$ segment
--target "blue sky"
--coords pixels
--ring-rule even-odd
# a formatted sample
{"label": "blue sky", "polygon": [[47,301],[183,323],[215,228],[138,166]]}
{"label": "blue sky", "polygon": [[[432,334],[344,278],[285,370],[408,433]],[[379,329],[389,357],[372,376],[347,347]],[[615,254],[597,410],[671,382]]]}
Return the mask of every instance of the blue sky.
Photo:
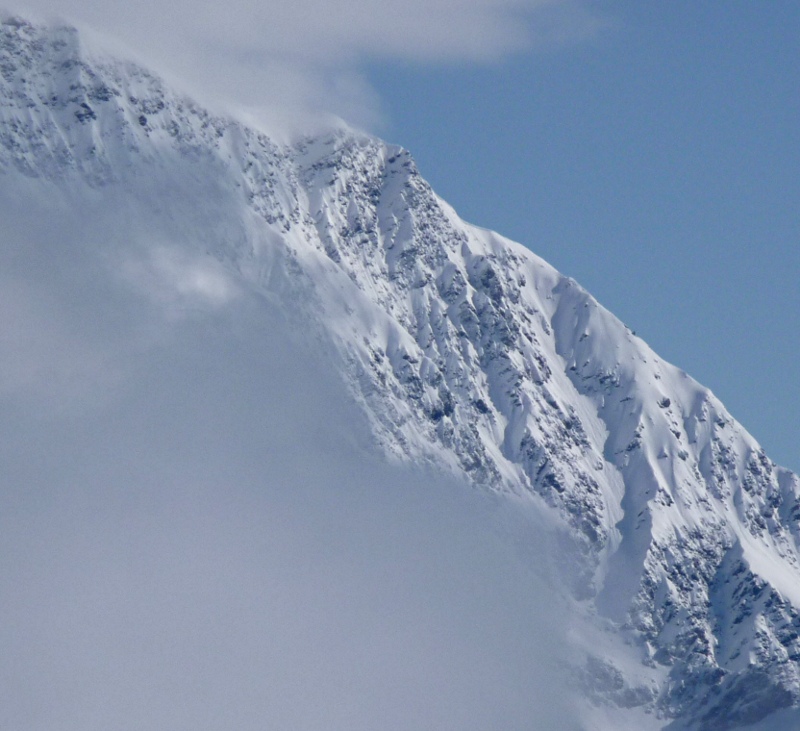
{"label": "blue sky", "polygon": [[608,23],[590,38],[555,48],[518,53],[492,63],[432,65],[409,61],[373,63],[367,73],[384,106],[383,136],[410,149],[431,185],[468,220],[520,241],[587,288],[661,354],[712,389],[777,462],[800,471],[800,53],[800,5],[794,2],[748,3],[630,2],[597,4]]}
{"label": "blue sky", "polygon": [[581,283],[665,357],[713,389],[775,460],[800,472],[800,286],[800,5],[794,0],[703,2],[674,0],[407,0],[399,4],[380,0],[184,0],[99,3],[94,0],[21,0],[25,11],[87,23],[208,100],[219,99],[245,110],[277,135],[324,120],[329,112],[410,149],[435,189],[468,220],[522,242]]}

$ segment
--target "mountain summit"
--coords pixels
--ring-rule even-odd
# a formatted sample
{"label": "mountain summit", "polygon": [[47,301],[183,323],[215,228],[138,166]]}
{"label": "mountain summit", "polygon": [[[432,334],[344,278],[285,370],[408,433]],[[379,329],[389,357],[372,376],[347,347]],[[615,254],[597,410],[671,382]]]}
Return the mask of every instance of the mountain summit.
{"label": "mountain summit", "polygon": [[214,115],[140,66],[91,49],[74,28],[37,26],[19,18],[5,18],[0,29],[0,165],[4,188],[103,208],[108,201],[127,201],[120,227],[151,211],[172,223],[174,237],[168,241],[131,244],[128,260],[113,263],[126,279],[175,311],[222,307],[243,288],[279,305],[291,321],[329,348],[332,365],[369,422],[373,440],[390,460],[421,464],[555,516],[577,548],[567,591],[584,626],[575,676],[588,707],[586,728],[602,728],[601,718],[616,718],[607,728],[646,727],[714,731],[743,727],[800,704],[800,478],[775,464],[710,391],[661,358],[581,287],[521,246],[463,221],[429,188],[407,150],[343,129],[281,145],[232,117]]}

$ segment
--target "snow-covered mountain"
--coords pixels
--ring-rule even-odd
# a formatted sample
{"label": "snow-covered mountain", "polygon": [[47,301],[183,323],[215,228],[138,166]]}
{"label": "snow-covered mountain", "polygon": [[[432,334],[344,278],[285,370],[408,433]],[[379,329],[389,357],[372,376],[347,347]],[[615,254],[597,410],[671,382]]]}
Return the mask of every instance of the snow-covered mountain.
{"label": "snow-covered mountain", "polygon": [[800,704],[800,478],[774,464],[710,391],[659,357],[587,292],[520,245],[464,222],[423,181],[408,151],[345,128],[284,145],[231,116],[217,115],[166,85],[155,73],[91,47],[74,28],[41,26],[6,17],[0,32],[0,167],[7,186],[72,205],[103,207],[106,201],[130,201],[118,224],[135,228],[136,217],[155,211],[174,226],[171,240],[130,247],[124,258],[110,263],[131,286],[181,311],[201,303],[224,304],[242,287],[278,305],[292,322],[330,348],[331,361],[369,421],[374,440],[391,460],[428,465],[516,502],[536,504],[562,523],[576,547],[566,589],[575,608],[576,678],[587,706],[586,728],[696,728],[710,731],[742,727]]}

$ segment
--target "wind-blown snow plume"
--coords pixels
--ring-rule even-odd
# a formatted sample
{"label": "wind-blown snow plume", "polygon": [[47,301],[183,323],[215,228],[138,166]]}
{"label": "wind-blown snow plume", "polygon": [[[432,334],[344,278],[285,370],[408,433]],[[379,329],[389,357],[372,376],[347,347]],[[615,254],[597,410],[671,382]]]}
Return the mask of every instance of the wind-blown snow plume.
{"label": "wind-blown snow plume", "polygon": [[209,1],[177,0],[169,4],[146,0],[134,3],[106,3],[83,0],[26,0],[24,9],[80,22],[123,42],[163,68],[169,68],[198,93],[202,91],[251,110],[281,133],[295,131],[298,124],[314,125],[336,113],[356,124],[373,126],[381,121],[381,102],[361,71],[363,62],[374,58],[443,63],[479,63],[494,60],[524,49],[549,47],[580,41],[597,32],[605,23],[581,0],[441,0],[388,3],[381,0],[303,0],[296,2],[233,0],[224,4]]}

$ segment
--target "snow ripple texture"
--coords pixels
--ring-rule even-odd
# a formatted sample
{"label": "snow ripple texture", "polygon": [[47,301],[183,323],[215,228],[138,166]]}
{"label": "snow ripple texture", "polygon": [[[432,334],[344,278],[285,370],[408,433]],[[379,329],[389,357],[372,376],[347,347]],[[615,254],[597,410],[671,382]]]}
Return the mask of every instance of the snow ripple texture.
{"label": "snow ripple texture", "polygon": [[[625,667],[610,654],[586,652],[581,673],[586,697],[597,707],[644,710],[677,728],[728,729],[755,722],[776,710],[800,703],[799,477],[775,465],[711,392],[659,357],[583,289],[518,244],[463,222],[427,185],[407,151],[344,128],[287,146],[231,117],[217,115],[169,88],[156,74],[93,49],[72,27],[39,27],[18,18],[5,17],[0,34],[0,168],[4,174],[94,190],[172,176],[195,179],[224,201],[197,201],[207,223],[197,244],[245,283],[281,300],[298,321],[335,346],[343,376],[372,422],[376,439],[391,458],[432,464],[498,493],[543,503],[563,521],[579,545],[581,570],[570,588],[577,604],[601,618],[634,650],[635,662]],[[214,226],[216,206],[235,205],[236,226]]]}

